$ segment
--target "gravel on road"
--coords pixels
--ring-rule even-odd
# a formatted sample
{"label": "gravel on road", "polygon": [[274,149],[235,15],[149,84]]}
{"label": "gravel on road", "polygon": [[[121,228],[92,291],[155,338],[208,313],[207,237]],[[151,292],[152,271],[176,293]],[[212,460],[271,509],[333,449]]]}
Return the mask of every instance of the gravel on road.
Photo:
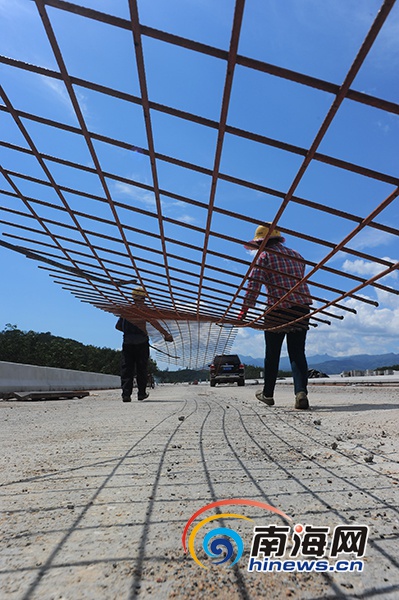
{"label": "gravel on road", "polygon": [[[0,587],[2,600],[44,600],[219,599],[224,600],[369,598],[399,599],[398,489],[399,485],[399,387],[347,386],[310,386],[311,411],[295,411],[292,386],[278,385],[274,408],[255,400],[256,386],[158,385],[145,402],[121,403],[119,390],[97,391],[82,399],[39,401],[0,401],[2,424],[0,510],[2,538],[0,544]],[[308,572],[286,571],[248,571],[254,527],[271,527],[290,527],[283,561],[308,558],[303,535],[315,534],[317,555],[317,527],[329,542],[324,554],[328,569]],[[334,529],[341,526],[370,528],[362,572],[333,570],[336,559],[327,558]],[[206,534],[226,526],[239,535],[245,544],[241,558],[233,565],[234,556],[222,564],[209,557],[201,545]],[[182,547],[183,529],[192,515],[210,503],[238,499],[268,503],[289,516],[289,521],[259,506],[231,504],[204,511],[189,527],[187,539],[193,540],[194,555]],[[303,525],[301,550],[306,554],[291,558],[294,525]],[[227,513],[236,515],[202,522],[208,517]],[[357,558],[341,551],[339,559]]]}

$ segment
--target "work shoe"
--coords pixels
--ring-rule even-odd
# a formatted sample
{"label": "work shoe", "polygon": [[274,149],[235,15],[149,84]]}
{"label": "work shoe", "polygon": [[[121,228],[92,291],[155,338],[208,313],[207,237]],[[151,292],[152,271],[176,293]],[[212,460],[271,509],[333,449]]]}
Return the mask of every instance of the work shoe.
{"label": "work shoe", "polygon": [[273,406],[274,404],[274,399],[271,397],[266,397],[261,390],[255,394],[255,395],[257,399],[266,404],[270,406]]}
{"label": "work shoe", "polygon": [[122,401],[125,402],[131,402],[131,397],[127,395],[122,395]]}
{"label": "work shoe", "polygon": [[295,400],[295,408],[304,410],[309,409],[309,403],[307,395],[304,391],[303,391],[296,393]]}
{"label": "work shoe", "polygon": [[138,401],[142,401],[149,397],[149,393],[145,393],[143,394],[139,394],[138,397]]}

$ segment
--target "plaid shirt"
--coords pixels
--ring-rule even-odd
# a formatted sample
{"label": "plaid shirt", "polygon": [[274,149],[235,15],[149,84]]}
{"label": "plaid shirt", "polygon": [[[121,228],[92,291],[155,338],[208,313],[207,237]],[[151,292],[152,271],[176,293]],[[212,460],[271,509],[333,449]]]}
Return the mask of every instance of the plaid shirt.
{"label": "plaid shirt", "polygon": [[[247,291],[244,300],[244,307],[254,307],[261,289],[263,283],[267,291],[267,306],[273,306],[277,300],[286,294],[299,280],[303,278],[305,269],[305,262],[299,253],[286,247],[282,243],[278,243],[262,252],[258,258],[256,265],[253,269],[250,276],[247,287]],[[294,305],[312,305],[312,300],[307,283],[305,282],[300,284],[296,290],[290,294],[279,304],[278,308],[287,308]]]}

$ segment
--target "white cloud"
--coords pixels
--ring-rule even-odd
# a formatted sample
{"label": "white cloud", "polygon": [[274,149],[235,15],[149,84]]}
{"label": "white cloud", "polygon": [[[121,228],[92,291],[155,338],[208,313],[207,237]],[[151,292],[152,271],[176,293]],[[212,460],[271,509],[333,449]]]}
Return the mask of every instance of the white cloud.
{"label": "white cloud", "polygon": [[0,0],[0,13],[4,19],[8,19],[9,21],[13,21],[14,19],[32,15],[33,10],[33,4],[21,1],[22,0],[12,0],[12,2],[9,0]]}
{"label": "white cloud", "polygon": [[[46,93],[50,92],[53,101],[56,101],[62,104],[62,106],[66,108],[71,115],[77,119],[74,107],[70,98],[65,84],[61,81],[44,75],[40,75],[40,80],[46,89]],[[88,108],[87,97],[81,91],[77,90],[75,93],[82,113],[87,122],[90,118],[91,114]]]}
{"label": "white cloud", "polygon": [[81,111],[86,121],[90,120],[91,116],[92,116],[88,106],[87,96],[80,90],[75,90],[76,98],[77,98]]}
{"label": "white cloud", "polygon": [[183,215],[179,215],[179,221],[190,224],[192,224],[196,223],[196,219],[193,217],[187,214],[181,214]]}
{"label": "white cloud", "polygon": [[390,66],[399,64],[398,51],[399,11],[395,10],[392,10],[379,35],[377,42],[374,46],[374,50],[372,58],[375,67],[381,70],[385,69],[386,61],[389,60]]}
{"label": "white cloud", "polygon": [[328,353],[333,356],[339,356],[355,354],[377,354],[398,351],[399,323],[399,296],[389,294],[390,300],[390,306],[376,307],[353,300],[349,300],[343,303],[356,309],[358,314],[345,313],[343,321],[332,321],[331,326],[321,325],[308,333],[308,355]]}
{"label": "white cloud", "polygon": [[379,129],[385,134],[389,133],[391,129],[390,125],[386,122],[382,122],[381,120],[378,120],[376,123],[378,129]]}
{"label": "white cloud", "polygon": [[[114,193],[123,196],[133,199],[143,205],[149,210],[156,212],[156,202],[154,193],[122,182],[118,182],[114,184]],[[197,221],[195,217],[187,213],[181,213],[181,202],[171,202],[162,200],[161,202],[162,210],[164,215],[175,216],[176,210],[178,213],[178,217],[179,221],[189,224],[195,224]]]}
{"label": "white cloud", "polygon": [[[379,303],[378,307],[350,298],[343,300],[340,304],[356,310],[356,314],[331,307],[328,312],[344,316],[344,320],[338,320],[321,315],[319,317],[331,321],[331,326],[319,323],[317,327],[311,327],[308,334],[307,343],[307,355],[326,354],[333,356],[343,356],[357,354],[379,354],[399,351],[398,341],[399,335],[399,295],[374,288],[372,292]],[[257,358],[264,356],[264,342],[263,333],[247,328],[239,329],[234,348],[238,354],[250,355]],[[341,267],[343,271],[359,275],[368,279],[385,270],[385,266],[371,261],[357,260],[346,260]],[[398,270],[379,280],[392,288],[398,277]],[[282,356],[287,356],[285,341],[282,350]],[[396,259],[384,257],[387,262],[396,263]],[[370,298],[366,294],[362,294],[364,298]]]}
{"label": "white cloud", "polygon": [[188,213],[189,212],[182,213],[182,206],[187,207],[179,201],[174,201],[168,198],[162,198],[161,202],[163,214],[176,218],[181,222],[189,224],[197,224],[198,220],[193,215]]}
{"label": "white cloud", "polygon": [[[307,338],[307,356],[313,356],[317,354],[328,354],[332,356],[343,356],[359,354],[381,354],[391,352],[399,352],[398,340],[399,336],[399,296],[392,294],[384,293],[388,300],[383,307],[377,307],[350,299],[340,303],[357,310],[357,314],[346,312],[336,309],[329,310],[345,316],[343,320],[329,319],[332,325],[320,324],[316,327],[310,327]],[[263,332],[247,328],[239,328],[232,351],[245,355],[249,355],[255,358],[263,357],[265,349]],[[284,341],[281,356],[287,356],[286,343]],[[321,315],[321,318],[329,318]]]}
{"label": "white cloud", "polygon": [[353,240],[351,243],[351,247],[358,250],[374,248],[380,246],[385,245],[385,246],[393,242],[397,239],[394,235],[380,230],[367,228],[362,230]]}
{"label": "white cloud", "polygon": [[117,182],[114,186],[114,193],[118,195],[125,196],[135,200],[144,205],[148,208],[155,210],[156,206],[154,193],[139,188],[132,185],[126,184],[121,182]]}
{"label": "white cloud", "polygon": [[257,253],[257,250],[254,249],[254,250],[249,249],[245,248],[245,253],[249,254],[252,260],[256,255]]}
{"label": "white cloud", "polygon": [[[342,266],[342,270],[348,273],[359,275],[368,279],[373,277],[386,270],[389,267],[376,262],[366,261],[362,259],[357,259],[355,260],[345,260]],[[387,278],[397,279],[399,271],[395,270],[378,280],[386,282]],[[396,260],[389,257],[383,257],[382,260],[395,264],[399,261]]]}
{"label": "white cloud", "polygon": [[242,355],[248,355],[257,358],[264,356],[265,347],[264,336],[264,332],[254,330],[247,327],[243,327],[238,329],[236,338],[232,348],[232,352]]}
{"label": "white cloud", "polygon": [[67,90],[63,82],[44,75],[40,75],[40,78],[45,87],[52,93],[53,97],[60,101],[66,107],[72,112],[74,112]]}
{"label": "white cloud", "polygon": [[382,290],[376,289],[377,299],[380,305],[384,305],[387,308],[391,308],[395,309],[397,307],[398,301],[398,295]]}

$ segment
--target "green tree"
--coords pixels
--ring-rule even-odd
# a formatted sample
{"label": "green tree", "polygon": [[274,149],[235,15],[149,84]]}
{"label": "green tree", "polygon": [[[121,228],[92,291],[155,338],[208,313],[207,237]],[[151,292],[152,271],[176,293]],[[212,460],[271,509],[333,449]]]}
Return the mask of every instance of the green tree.
{"label": "green tree", "polygon": [[[107,348],[100,348],[90,345],[86,345],[71,339],[54,336],[50,332],[40,333],[32,331],[25,332],[18,329],[16,325],[7,324],[0,334],[0,360],[8,362],[15,362],[19,363],[95,372],[119,375],[120,371],[120,351]],[[151,368],[155,370],[157,366]]]}

